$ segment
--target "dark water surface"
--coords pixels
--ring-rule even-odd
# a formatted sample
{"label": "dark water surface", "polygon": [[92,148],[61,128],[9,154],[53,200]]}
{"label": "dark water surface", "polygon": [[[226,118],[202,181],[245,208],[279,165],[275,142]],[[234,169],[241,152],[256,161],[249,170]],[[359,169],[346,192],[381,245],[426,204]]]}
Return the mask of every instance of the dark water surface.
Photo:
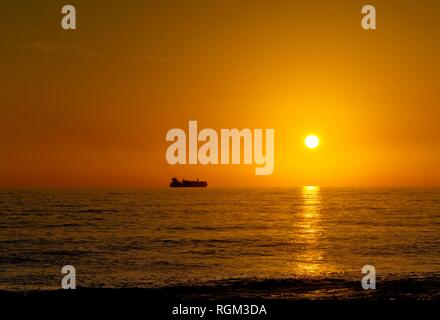
{"label": "dark water surface", "polygon": [[368,295],[364,290],[360,290],[361,268],[367,264],[375,265],[378,277],[376,295],[398,294],[418,298],[440,298],[440,189],[413,188],[403,189],[354,189],[305,187],[304,188],[204,189],[92,190],[21,190],[0,192],[0,290],[20,291],[60,289],[62,265],[75,265],[77,272],[77,286],[92,288],[148,288],[152,290],[187,288],[193,292],[215,287],[218,292],[252,297],[256,296],[290,298],[349,298]]}

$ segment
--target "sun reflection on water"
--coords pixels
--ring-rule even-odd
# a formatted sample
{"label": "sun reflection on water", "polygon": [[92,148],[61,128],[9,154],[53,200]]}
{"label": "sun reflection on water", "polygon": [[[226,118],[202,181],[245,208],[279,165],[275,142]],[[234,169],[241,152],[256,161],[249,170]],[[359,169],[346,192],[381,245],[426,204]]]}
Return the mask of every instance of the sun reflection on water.
{"label": "sun reflection on water", "polygon": [[322,267],[323,254],[319,247],[321,240],[321,201],[320,186],[304,186],[301,191],[303,203],[301,212],[299,216],[300,232],[301,241],[304,250],[297,258],[298,263],[297,266],[299,273],[304,276],[317,275],[323,272]]}

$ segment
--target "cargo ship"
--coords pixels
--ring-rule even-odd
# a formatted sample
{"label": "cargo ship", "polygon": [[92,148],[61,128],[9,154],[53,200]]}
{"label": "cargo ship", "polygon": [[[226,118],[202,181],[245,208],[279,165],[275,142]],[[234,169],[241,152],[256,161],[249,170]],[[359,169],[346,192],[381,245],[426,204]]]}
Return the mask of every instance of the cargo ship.
{"label": "cargo ship", "polygon": [[180,181],[176,178],[174,177],[170,183],[169,186],[173,188],[182,187],[190,187],[188,188],[195,187],[207,187],[207,182],[205,181],[201,181],[198,179],[194,181],[182,179],[184,180]]}

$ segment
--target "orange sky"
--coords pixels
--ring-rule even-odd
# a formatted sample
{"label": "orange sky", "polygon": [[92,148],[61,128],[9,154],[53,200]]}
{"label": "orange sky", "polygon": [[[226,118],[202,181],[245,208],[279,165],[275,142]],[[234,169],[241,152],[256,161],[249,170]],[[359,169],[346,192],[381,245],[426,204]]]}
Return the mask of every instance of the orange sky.
{"label": "orange sky", "polygon": [[[182,177],[207,179],[211,186],[290,186],[311,185],[334,186],[377,186],[440,185],[440,3],[436,1],[387,0],[383,1],[116,1],[70,1],[77,9],[77,31],[63,31],[60,26],[62,1],[27,4],[24,0],[0,4],[0,64],[0,187],[111,187],[166,186],[172,174]],[[272,176],[255,176],[254,166],[169,166],[165,158],[167,130],[177,127],[187,130],[188,120],[197,120],[200,128],[275,128],[275,170]],[[375,4],[378,11],[378,30],[365,32],[360,26],[362,5]],[[303,140],[308,133],[316,133],[322,139],[319,148],[312,151],[304,147]]]}

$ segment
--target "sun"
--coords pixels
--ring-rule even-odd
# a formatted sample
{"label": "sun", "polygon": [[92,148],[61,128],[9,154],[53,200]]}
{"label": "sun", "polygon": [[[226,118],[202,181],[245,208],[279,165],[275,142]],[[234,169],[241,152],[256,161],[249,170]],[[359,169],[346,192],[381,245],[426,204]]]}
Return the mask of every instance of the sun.
{"label": "sun", "polygon": [[310,135],[305,138],[305,145],[310,149],[315,149],[319,144],[319,138],[315,135]]}

